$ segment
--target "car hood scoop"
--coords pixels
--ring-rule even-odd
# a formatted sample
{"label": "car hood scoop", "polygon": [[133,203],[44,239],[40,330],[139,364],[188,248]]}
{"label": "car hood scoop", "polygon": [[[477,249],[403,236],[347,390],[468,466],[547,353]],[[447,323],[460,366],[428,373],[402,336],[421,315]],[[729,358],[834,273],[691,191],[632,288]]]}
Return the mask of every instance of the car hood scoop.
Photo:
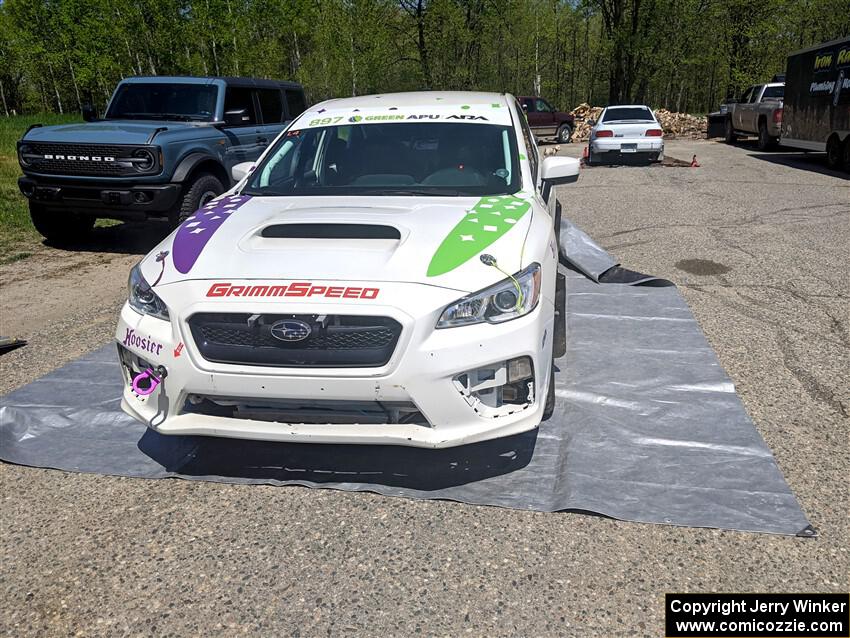
{"label": "car hood scoop", "polygon": [[286,224],[274,224],[264,227],[259,234],[264,238],[285,239],[317,239],[321,240],[336,239],[354,240],[359,239],[369,240],[374,239],[380,239],[401,240],[400,231],[395,227],[383,225],[348,223],[288,223]]}

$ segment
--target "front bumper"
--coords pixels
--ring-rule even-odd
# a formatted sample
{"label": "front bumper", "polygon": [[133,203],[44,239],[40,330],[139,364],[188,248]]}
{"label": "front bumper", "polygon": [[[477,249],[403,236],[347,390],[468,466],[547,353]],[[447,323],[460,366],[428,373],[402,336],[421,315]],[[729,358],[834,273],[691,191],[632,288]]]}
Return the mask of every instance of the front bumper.
{"label": "front bumper", "polygon": [[103,217],[111,217],[121,219],[144,219],[150,217],[164,217],[174,208],[181,193],[181,184],[167,183],[129,183],[89,180],[71,181],[23,176],[18,179],[19,188],[24,196],[50,210],[75,212]]}
{"label": "front bumper", "polygon": [[[509,322],[435,330],[434,325],[443,307],[457,298],[457,292],[417,285],[422,291],[417,300],[432,307],[415,318],[398,308],[372,305],[367,312],[394,317],[404,328],[389,363],[378,368],[275,368],[208,362],[200,356],[185,319],[193,313],[208,310],[208,303],[196,305],[171,323],[137,313],[125,303],[115,335],[124,361],[138,357],[151,366],[165,366],[168,373],[163,383],[147,397],[139,397],[130,388],[131,376],[145,364],[138,364],[133,372],[122,364],[125,380],[122,409],[162,434],[203,435],[288,442],[390,444],[432,448],[448,447],[516,434],[533,429],[541,422],[551,370],[554,318],[553,301],[542,296],[537,308],[526,316]],[[398,422],[282,422],[227,414],[198,413],[192,404],[199,396],[229,403],[298,402],[333,405],[414,406],[424,418],[416,423]],[[517,357],[529,357],[533,365],[532,396],[523,404],[493,410],[476,403],[475,397],[463,392],[456,379],[465,372],[502,364]],[[314,304],[265,306],[249,301],[256,312],[328,313],[327,305]],[[344,314],[364,313],[363,306],[339,304],[332,311]]]}
{"label": "front bumper", "polygon": [[632,155],[636,154],[660,156],[663,152],[664,148],[663,138],[658,138],[636,137],[632,138],[626,137],[616,137],[612,138],[596,138],[591,141],[590,146],[591,152],[598,157],[609,154],[620,156]]}

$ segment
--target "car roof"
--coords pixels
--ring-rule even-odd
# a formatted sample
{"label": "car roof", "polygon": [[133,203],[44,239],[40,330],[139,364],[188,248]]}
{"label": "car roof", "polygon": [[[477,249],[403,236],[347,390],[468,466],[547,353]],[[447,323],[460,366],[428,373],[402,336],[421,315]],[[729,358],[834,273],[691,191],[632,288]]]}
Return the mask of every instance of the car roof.
{"label": "car roof", "polygon": [[230,85],[272,88],[280,87],[302,89],[301,85],[295,82],[245,77],[221,76],[131,76],[124,79],[123,82],[139,83],[176,82],[194,84],[206,84],[218,81],[222,81]]}
{"label": "car roof", "polygon": [[652,109],[648,106],[643,104],[633,104],[629,105],[615,105],[607,106],[606,109],[629,108],[644,108],[650,110]]}
{"label": "car roof", "polygon": [[330,99],[321,104],[329,108],[342,109],[385,107],[421,107],[430,103],[435,103],[446,107],[457,106],[462,107],[467,105],[498,104],[506,106],[512,101],[507,94],[491,92],[451,91],[413,91],[407,92],[389,93]]}

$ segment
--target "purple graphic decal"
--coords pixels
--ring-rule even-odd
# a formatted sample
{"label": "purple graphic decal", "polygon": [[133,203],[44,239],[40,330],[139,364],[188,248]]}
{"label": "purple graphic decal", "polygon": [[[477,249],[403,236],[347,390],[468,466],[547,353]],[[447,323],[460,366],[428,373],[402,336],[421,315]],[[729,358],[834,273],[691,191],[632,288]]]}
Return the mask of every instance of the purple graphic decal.
{"label": "purple graphic decal", "polygon": [[189,272],[197,260],[208,241],[229,216],[250,199],[250,196],[230,196],[208,204],[197,211],[185,220],[178,230],[173,242],[173,260],[175,268],[181,273],[185,274]]}

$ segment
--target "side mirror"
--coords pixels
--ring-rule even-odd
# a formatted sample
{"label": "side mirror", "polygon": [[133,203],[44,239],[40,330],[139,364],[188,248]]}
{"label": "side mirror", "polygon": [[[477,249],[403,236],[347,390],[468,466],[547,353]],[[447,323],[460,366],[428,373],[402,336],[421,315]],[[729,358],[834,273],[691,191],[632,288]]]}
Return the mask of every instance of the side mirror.
{"label": "side mirror", "polygon": [[242,126],[248,112],[244,109],[227,110],[224,114],[224,124],[227,126]]}
{"label": "side mirror", "polygon": [[522,107],[523,111],[527,112],[528,110],[528,105],[524,103],[523,102]]}
{"label": "side mirror", "polygon": [[568,157],[551,156],[543,159],[541,167],[541,180],[545,183],[552,185],[556,185],[576,182],[578,180],[580,168],[580,160]]}
{"label": "side mirror", "polygon": [[85,122],[91,122],[97,120],[98,114],[96,108],[89,102],[85,102],[82,107],[82,116]]}
{"label": "side mirror", "polygon": [[252,172],[255,166],[255,162],[243,162],[233,166],[231,169],[231,175],[235,183],[241,182],[244,178]]}

